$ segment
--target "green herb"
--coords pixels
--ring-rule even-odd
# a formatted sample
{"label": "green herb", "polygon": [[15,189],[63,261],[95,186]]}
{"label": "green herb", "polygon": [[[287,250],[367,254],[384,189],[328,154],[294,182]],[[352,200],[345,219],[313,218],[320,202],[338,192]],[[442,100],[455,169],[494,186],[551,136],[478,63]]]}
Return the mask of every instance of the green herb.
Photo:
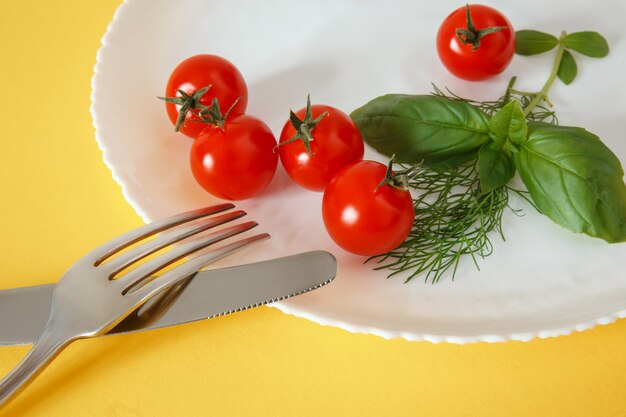
{"label": "green herb", "polygon": [[516,160],[516,164],[521,177],[537,207],[554,222],[577,233],[583,233],[612,243],[626,241],[626,186],[622,180],[624,173],[619,160],[598,137],[582,128],[559,126],[541,123],[530,123],[528,138],[520,144]]}
{"label": "green herb", "polygon": [[508,188],[501,187],[487,193],[481,191],[475,160],[460,166],[445,170],[425,169],[410,175],[408,183],[409,187],[420,192],[414,200],[415,220],[411,233],[402,245],[387,254],[372,258],[381,264],[374,269],[388,269],[392,271],[389,276],[408,271],[407,282],[423,272],[426,281],[436,282],[451,268],[453,277],[462,255],[470,255],[478,268],[477,258],[482,258],[491,254],[493,248],[489,235],[492,230],[501,233],[502,214],[508,203]]}
{"label": "green herb", "polygon": [[523,114],[520,106],[517,101],[510,101],[509,103],[502,107],[502,109],[492,116],[489,122],[490,137],[496,142],[500,143],[504,143],[508,140],[517,143],[525,139],[528,131],[525,118]]}
{"label": "green herb", "polygon": [[[460,258],[470,254],[478,268],[477,259],[491,254],[493,248],[489,236],[494,230],[503,237],[502,216],[508,205],[509,192],[515,192],[556,223],[577,233],[582,233],[611,242],[626,242],[626,186],[623,181],[624,172],[618,159],[595,135],[579,127],[559,126],[547,93],[557,78],[566,84],[572,84],[579,70],[572,51],[593,57],[604,57],[610,49],[603,37],[595,32],[561,33],[560,38],[537,31],[517,31],[517,54],[532,55],[556,49],[552,70],[542,88],[536,92],[519,91],[514,88],[515,76],[510,82],[504,95],[497,100],[478,102],[436,88],[432,96],[388,95],[374,99],[351,114],[365,141],[376,150],[407,164],[400,167],[406,173],[409,187],[414,190],[415,223],[411,234],[399,248],[375,258],[380,264],[376,269],[390,269],[390,275],[408,273],[407,281],[424,272],[426,281],[436,282],[450,269],[454,279]],[[513,189],[507,184],[517,171],[528,190]]]}
{"label": "green herb", "polygon": [[378,262],[377,270],[386,269],[390,270],[389,277],[402,273],[409,272],[405,279],[406,283],[422,273],[425,282],[437,283],[449,270],[453,279],[460,261],[465,254],[471,256],[476,267],[480,270],[478,260],[490,255],[494,249],[490,238],[491,232],[497,232],[503,240],[502,219],[504,211],[508,208],[517,214],[521,211],[510,208],[508,204],[510,191],[516,193],[528,200],[527,192],[507,186],[500,187],[488,192],[482,192],[475,159],[462,165],[445,170],[427,169],[416,170],[412,167],[400,166],[398,172],[404,169],[414,171],[408,177],[408,187],[418,192],[414,199],[415,219],[413,229],[404,243],[392,251],[369,259]]}
{"label": "green herb", "polygon": [[584,32],[578,32],[569,34],[563,37],[562,41],[565,47],[573,50],[589,57],[600,58],[607,56],[609,52],[609,47],[607,41],[599,34],[596,32],[586,31]]}
{"label": "green herb", "polygon": [[547,93],[557,76],[566,84],[573,82],[577,74],[577,64],[570,50],[592,57],[599,58],[606,56],[609,52],[608,42],[597,32],[586,31],[567,34],[564,30],[558,39],[551,35],[536,31],[522,30],[516,32],[516,53],[523,55],[533,55],[548,51],[556,47],[557,49],[552,70],[542,89],[537,92],[516,92],[519,94],[531,98],[530,102],[524,105],[524,115],[528,116],[537,106],[544,102],[551,106]]}
{"label": "green herb", "polygon": [[549,51],[556,47],[559,42],[557,38],[552,35],[534,30],[521,30],[516,32],[516,53],[520,55],[534,55]]}
{"label": "green herb", "polygon": [[503,186],[513,178],[516,169],[512,152],[503,145],[505,144],[491,141],[484,144],[479,151],[477,164],[478,168],[480,183],[480,188],[483,193],[487,193]]}
{"label": "green herb", "polygon": [[[493,116],[496,113],[511,101],[518,101],[523,109],[527,107],[534,98],[534,93],[529,93],[516,90],[514,87],[517,77],[512,77],[503,96],[495,100],[489,101],[479,101],[461,97],[448,89],[442,90],[433,84],[433,90],[432,95],[450,100],[461,101],[469,104],[480,109],[489,116]],[[555,124],[558,124],[558,119],[554,110],[551,109],[551,103],[537,103],[531,112],[526,116],[526,120],[531,121],[543,121]]]}
{"label": "green herb", "polygon": [[578,32],[567,34],[563,33],[559,39],[553,35],[534,30],[520,30],[516,32],[516,53],[520,55],[533,55],[543,53],[551,50],[561,44],[565,47],[580,53],[591,57],[600,58],[609,54],[609,47],[607,41],[599,33],[590,31]]}
{"label": "green herb", "polygon": [[518,101],[511,101],[499,111],[493,115],[489,122],[490,136],[492,140],[484,144],[478,152],[478,167],[481,192],[489,192],[503,186],[511,180],[515,174],[514,153],[518,151],[514,144],[526,138],[527,132],[527,125]]}
{"label": "green herb", "polygon": [[558,77],[564,84],[569,85],[574,80],[577,75],[577,65],[575,60],[571,53],[567,50],[564,50],[561,62],[560,63],[557,74]]}
{"label": "green herb", "polygon": [[489,138],[488,116],[479,109],[463,101],[456,101],[430,95],[409,95],[389,94],[375,99],[353,112],[351,116],[366,142],[376,150],[388,156],[395,154],[398,162],[414,164],[420,163],[427,166],[446,165],[453,166],[465,161],[474,154]]}

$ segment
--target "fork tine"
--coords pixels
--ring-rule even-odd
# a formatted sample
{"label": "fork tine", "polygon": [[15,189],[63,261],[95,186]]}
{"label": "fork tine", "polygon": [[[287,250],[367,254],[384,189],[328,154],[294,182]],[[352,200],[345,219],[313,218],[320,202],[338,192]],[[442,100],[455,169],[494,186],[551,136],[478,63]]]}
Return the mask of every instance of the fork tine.
{"label": "fork tine", "polygon": [[127,293],[146,279],[175,262],[191,254],[216,243],[256,227],[259,223],[249,221],[218,231],[186,243],[182,244],[130,271],[117,279],[125,287],[123,294]]}
{"label": "fork tine", "polygon": [[264,233],[240,240],[210,251],[207,253],[204,251],[194,254],[188,261],[174,268],[144,285],[127,294],[139,297],[138,305],[144,302],[160,292],[169,288],[194,273],[216,261],[240,250],[254,243],[270,238],[270,234]]}
{"label": "fork tine", "polygon": [[218,226],[240,218],[247,214],[243,211],[239,210],[213,217],[205,218],[198,222],[186,227],[163,232],[156,238],[122,254],[106,263],[106,268],[110,268],[111,272],[108,279],[113,279],[114,276],[132,264],[168,246],[205,231]]}
{"label": "fork tine", "polygon": [[156,221],[134,230],[120,236],[102,245],[86,256],[93,258],[94,265],[97,266],[119,251],[137,242],[167,229],[214,214],[234,208],[234,205],[230,203],[225,203],[187,212]]}

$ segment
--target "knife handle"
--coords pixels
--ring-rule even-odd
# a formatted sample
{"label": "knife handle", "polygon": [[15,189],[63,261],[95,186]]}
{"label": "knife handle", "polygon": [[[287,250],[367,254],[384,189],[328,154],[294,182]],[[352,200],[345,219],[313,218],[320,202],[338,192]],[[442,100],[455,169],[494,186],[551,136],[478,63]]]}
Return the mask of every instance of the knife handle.
{"label": "knife handle", "polygon": [[2,409],[9,401],[38,376],[53,359],[68,345],[74,340],[74,338],[62,336],[63,333],[52,329],[49,321],[45,330],[40,338],[33,347],[14,369],[0,381],[0,409]]}

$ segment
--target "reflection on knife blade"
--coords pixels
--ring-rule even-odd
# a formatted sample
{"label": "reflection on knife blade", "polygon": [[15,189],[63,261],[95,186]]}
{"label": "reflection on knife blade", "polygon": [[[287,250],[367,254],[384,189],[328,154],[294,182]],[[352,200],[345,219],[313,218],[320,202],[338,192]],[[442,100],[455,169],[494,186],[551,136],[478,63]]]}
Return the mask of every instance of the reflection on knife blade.
{"label": "reflection on knife blade", "polygon": [[[226,314],[269,303],[307,292],[325,285],[335,278],[337,267],[336,260],[330,253],[322,251],[314,251],[256,263],[226,268],[202,271],[182,282],[170,291],[147,303],[113,329],[109,334],[136,331],[157,328],[194,321]],[[9,345],[33,343],[41,335],[49,316],[54,284],[0,291],[0,345]]]}

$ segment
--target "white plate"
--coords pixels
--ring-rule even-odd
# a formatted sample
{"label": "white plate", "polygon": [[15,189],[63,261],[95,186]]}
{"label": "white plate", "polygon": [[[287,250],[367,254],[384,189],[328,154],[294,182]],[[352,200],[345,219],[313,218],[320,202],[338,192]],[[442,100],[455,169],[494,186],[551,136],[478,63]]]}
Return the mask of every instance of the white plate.
{"label": "white plate", "polygon": [[[263,118],[278,135],[290,109],[301,108],[309,91],[314,102],[327,103],[349,111],[375,97],[388,92],[429,93],[431,81],[463,95],[478,98],[498,98],[511,75],[519,75],[519,89],[539,89],[550,70],[552,56],[517,57],[504,74],[486,83],[466,83],[447,74],[437,59],[433,41],[438,26],[445,16],[463,3],[449,1],[441,2],[342,0],[322,0],[314,2],[287,0],[256,1],[198,0],[176,1],[128,0],[119,8],[102,42],[93,80],[92,110],[98,143],[127,200],[146,221],[216,202],[195,184],[188,167],[189,139],[174,133],[157,96],[162,94],[170,71],[183,59],[198,52],[220,54],[235,63],[247,79],[250,96],[248,112]],[[505,222],[506,243],[493,235],[494,255],[480,262],[481,270],[477,271],[470,259],[463,260],[454,283],[449,277],[434,286],[417,279],[405,286],[400,278],[385,280],[386,272],[376,272],[359,257],[349,255],[335,246],[325,233],[320,214],[321,194],[303,190],[290,182],[280,167],[272,184],[260,197],[237,203],[274,238],[231,262],[256,260],[314,249],[327,249],[339,257],[339,278],[323,289],[274,305],[282,311],[352,331],[417,340],[458,342],[518,340],[561,335],[626,316],[626,244],[609,245],[599,240],[572,234],[539,215],[521,201],[513,200],[511,205],[526,210],[523,218],[507,212]],[[606,36],[612,48],[610,56],[601,60],[579,57],[579,78],[569,87],[556,82],[551,94],[562,124],[577,124],[597,133],[626,162],[626,145],[623,134],[626,58],[621,17],[626,15],[626,3],[534,0],[522,2],[491,1],[492,5],[505,13],[517,29],[532,28],[557,34],[561,31],[598,30]]]}

